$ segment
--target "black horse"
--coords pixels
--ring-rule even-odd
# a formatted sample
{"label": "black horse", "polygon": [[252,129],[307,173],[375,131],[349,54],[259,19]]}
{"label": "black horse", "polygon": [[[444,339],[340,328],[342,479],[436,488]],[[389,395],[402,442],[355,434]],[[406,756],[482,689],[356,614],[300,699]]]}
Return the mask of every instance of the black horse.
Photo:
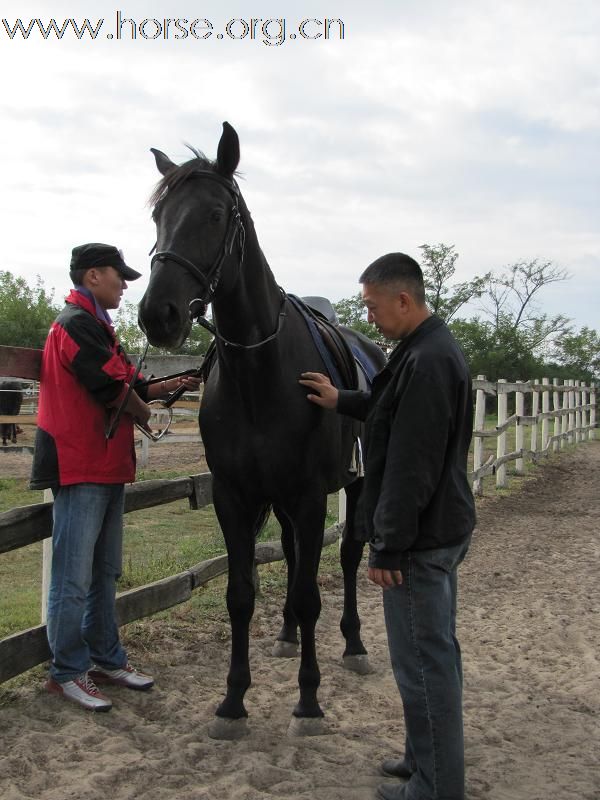
{"label": "black horse", "polygon": [[[258,242],[252,219],[233,177],[239,161],[239,140],[234,128],[224,122],[216,163],[194,150],[196,157],[178,167],[161,151],[152,150],[162,177],[151,199],[158,240],[149,285],[139,307],[139,322],[153,345],[179,347],[190,332],[190,316],[202,315],[211,301],[216,332],[216,359],[205,386],[199,422],[213,483],[213,502],[225,539],[229,561],[227,602],[232,631],[232,645],[226,697],[219,707],[209,733],[216,738],[236,738],[245,732],[244,694],[250,685],[249,625],[254,609],[253,561],[256,538],[272,508],[282,530],[282,543],[288,566],[288,587],[277,655],[297,652],[297,626],[301,632],[300,697],[292,716],[291,733],[317,733],[323,714],[316,697],[320,678],[315,648],[315,628],[321,606],[317,580],[328,494],[346,486],[348,513],[341,546],[345,599],[341,628],[346,639],[345,662],[351,667],[366,659],[356,604],[356,574],[364,545],[354,537],[354,512],[361,482],[350,468],[354,444],[352,420],[321,409],[305,400],[307,392],[298,382],[301,371],[327,371],[324,359],[314,342],[299,307],[278,286]],[[352,345],[361,344],[379,370],[385,358],[375,343],[346,329]]]}
{"label": "black horse", "polygon": [[[20,412],[23,394],[21,384],[15,381],[2,381],[0,384],[0,414],[4,415],[17,416]],[[2,440],[2,445],[6,446],[9,440],[15,445],[17,441],[17,425],[14,423],[0,423],[0,433]]]}

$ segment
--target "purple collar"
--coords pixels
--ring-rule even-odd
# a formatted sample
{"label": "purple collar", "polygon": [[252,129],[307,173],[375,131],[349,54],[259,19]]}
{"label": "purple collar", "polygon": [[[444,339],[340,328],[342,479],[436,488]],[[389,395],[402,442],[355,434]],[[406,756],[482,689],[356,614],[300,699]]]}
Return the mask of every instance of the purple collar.
{"label": "purple collar", "polygon": [[113,327],[113,322],[107,311],[100,306],[92,292],[84,286],[79,285],[75,285],[75,290],[82,294],[94,304],[97,317],[101,320],[105,321],[109,326]]}

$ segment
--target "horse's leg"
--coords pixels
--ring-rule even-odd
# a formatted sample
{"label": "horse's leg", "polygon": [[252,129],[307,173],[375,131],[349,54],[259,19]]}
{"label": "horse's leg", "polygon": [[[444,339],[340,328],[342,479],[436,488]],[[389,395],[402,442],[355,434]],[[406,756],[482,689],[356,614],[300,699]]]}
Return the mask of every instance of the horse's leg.
{"label": "horse's leg", "polygon": [[298,637],[297,633],[298,621],[292,609],[291,590],[295,569],[294,530],[288,517],[274,505],[273,511],[281,526],[282,531],[281,538],[282,546],[287,566],[287,584],[286,599],[283,610],[283,624],[273,648],[273,655],[277,657],[296,657],[298,653]]}
{"label": "horse's leg", "polygon": [[316,656],[315,639],[315,629],[321,608],[321,604],[317,578],[326,512],[326,495],[299,492],[298,503],[283,509],[293,525],[295,538],[296,560],[294,573],[290,589],[291,608],[299,623],[301,638],[301,658],[298,678],[300,692],[299,701],[294,709],[289,731],[290,735],[315,735],[323,732],[322,713],[317,697],[317,691],[320,684],[320,673]]}
{"label": "horse's leg", "polygon": [[12,443],[16,444],[17,443],[17,439],[16,424],[14,424],[10,427],[12,427]]}
{"label": "horse's leg", "polygon": [[246,724],[247,712],[244,706],[244,696],[251,683],[249,660],[249,626],[254,611],[255,589],[253,579],[253,569],[256,534],[267,508],[258,502],[253,502],[228,489],[223,489],[220,483],[213,477],[213,500],[218,519],[225,539],[229,561],[227,595],[227,604],[231,625],[231,655],[226,696],[217,709],[215,719],[208,728],[209,736],[218,739],[239,739],[247,733]]}
{"label": "horse's leg", "polygon": [[357,605],[357,571],[363,554],[364,542],[355,539],[355,515],[357,503],[361,489],[362,479],[358,479],[346,487],[347,504],[346,509],[346,520],[343,531],[340,557],[344,580],[344,608],[340,624],[340,628],[346,641],[346,646],[343,655],[343,666],[360,674],[366,674],[371,671],[366,650],[360,636],[360,629],[361,625]]}

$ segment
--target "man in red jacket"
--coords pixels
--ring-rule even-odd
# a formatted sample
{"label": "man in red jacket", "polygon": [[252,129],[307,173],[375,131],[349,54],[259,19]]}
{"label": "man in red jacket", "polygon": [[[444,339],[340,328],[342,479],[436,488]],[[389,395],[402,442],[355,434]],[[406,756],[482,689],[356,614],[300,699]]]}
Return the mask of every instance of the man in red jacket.
{"label": "man in red jacket", "polygon": [[[73,248],[69,274],[75,286],[49,332],[42,359],[36,444],[30,485],[32,489],[51,488],[54,494],[52,571],[48,602],[47,632],[52,658],[47,690],[91,710],[109,711],[113,703],[97,689],[96,682],[120,685],[139,690],[151,689],[154,681],[128,664],[127,656],[120,641],[115,611],[116,582],[121,572],[124,484],[135,480],[134,420],[145,426],[151,414],[147,401],[182,384],[182,379],[173,378],[147,388],[139,377],[128,397],[127,389],[135,370],[115,336],[108,310],[118,308],[128,281],[138,279],[141,274],[127,266],[120,250],[108,244],[90,243]],[[124,412],[112,437],[106,438],[107,426],[116,409],[126,398]],[[195,380],[184,379],[185,385],[198,386]]]}

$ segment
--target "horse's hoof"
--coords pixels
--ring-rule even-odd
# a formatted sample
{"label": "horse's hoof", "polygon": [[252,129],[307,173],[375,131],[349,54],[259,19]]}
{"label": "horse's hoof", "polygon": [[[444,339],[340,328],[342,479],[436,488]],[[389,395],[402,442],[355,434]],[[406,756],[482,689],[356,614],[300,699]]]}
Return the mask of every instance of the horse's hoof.
{"label": "horse's hoof", "polygon": [[342,661],[344,668],[362,675],[370,674],[374,671],[370,664],[369,659],[367,654],[360,654],[358,655],[352,655],[344,656]]}
{"label": "horse's hoof", "polygon": [[217,716],[208,726],[208,733],[209,737],[214,739],[231,741],[240,739],[248,735],[247,720],[245,717],[237,719],[226,718]]}
{"label": "horse's hoof", "polygon": [[317,736],[322,735],[327,731],[323,717],[300,717],[292,716],[287,732],[288,736],[296,737],[303,736]]}
{"label": "horse's hoof", "polygon": [[283,658],[294,658],[298,656],[299,645],[296,643],[278,640],[275,641],[272,652],[272,656]]}

